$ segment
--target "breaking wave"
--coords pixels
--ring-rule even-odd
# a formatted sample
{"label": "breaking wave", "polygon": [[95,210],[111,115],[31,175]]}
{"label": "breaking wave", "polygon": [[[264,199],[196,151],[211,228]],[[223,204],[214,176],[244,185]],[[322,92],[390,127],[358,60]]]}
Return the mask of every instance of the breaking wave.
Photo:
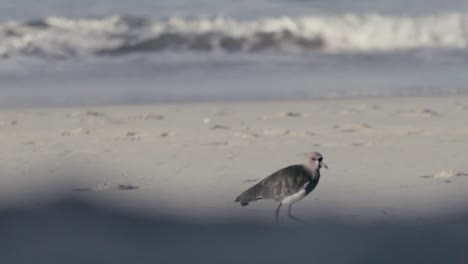
{"label": "breaking wave", "polygon": [[466,49],[468,45],[468,13],[451,13],[417,17],[405,16],[389,16],[378,14],[351,14],[335,16],[281,17],[244,21],[223,17],[189,19],[176,17],[163,20],[154,20],[149,18],[116,16],[97,18],[80,18],[48,17],[42,20],[30,21],[10,21],[0,22],[0,57],[7,58],[19,56],[55,58],[64,58],[88,56],[111,56],[142,52],[154,52],[253,53],[271,51],[287,53],[315,51],[333,53],[357,53],[390,52],[418,49]]}

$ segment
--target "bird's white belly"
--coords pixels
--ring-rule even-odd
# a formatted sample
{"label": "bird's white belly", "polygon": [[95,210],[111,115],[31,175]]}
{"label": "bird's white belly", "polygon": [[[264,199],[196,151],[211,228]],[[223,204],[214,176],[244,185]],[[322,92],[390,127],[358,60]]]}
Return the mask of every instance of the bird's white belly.
{"label": "bird's white belly", "polygon": [[306,196],[306,191],[305,189],[301,189],[301,190],[297,192],[292,195],[286,197],[280,202],[283,204],[292,204],[302,199]]}

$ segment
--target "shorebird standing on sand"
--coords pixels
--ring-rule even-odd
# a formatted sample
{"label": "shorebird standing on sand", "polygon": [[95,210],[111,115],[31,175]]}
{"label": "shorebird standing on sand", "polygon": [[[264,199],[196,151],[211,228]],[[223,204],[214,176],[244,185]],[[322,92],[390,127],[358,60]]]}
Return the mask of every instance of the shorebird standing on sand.
{"label": "shorebird standing on sand", "polygon": [[276,210],[276,222],[278,225],[278,217],[282,204],[289,204],[288,217],[299,222],[305,222],[291,214],[292,204],[302,199],[312,191],[318,184],[320,177],[320,171],[321,167],[328,168],[324,162],[321,154],[317,152],[312,152],[310,153],[305,153],[306,157],[302,165],[292,165],[279,170],[261,181],[245,191],[236,198],[235,202],[239,202],[242,206],[246,206],[251,202],[262,199],[273,199],[280,203]]}

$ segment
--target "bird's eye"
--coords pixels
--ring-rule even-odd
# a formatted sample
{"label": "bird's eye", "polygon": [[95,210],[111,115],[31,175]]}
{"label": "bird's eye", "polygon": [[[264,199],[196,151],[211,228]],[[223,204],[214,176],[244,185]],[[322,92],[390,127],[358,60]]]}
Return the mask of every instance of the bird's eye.
{"label": "bird's eye", "polygon": [[314,161],[317,159],[315,158],[310,158]]}

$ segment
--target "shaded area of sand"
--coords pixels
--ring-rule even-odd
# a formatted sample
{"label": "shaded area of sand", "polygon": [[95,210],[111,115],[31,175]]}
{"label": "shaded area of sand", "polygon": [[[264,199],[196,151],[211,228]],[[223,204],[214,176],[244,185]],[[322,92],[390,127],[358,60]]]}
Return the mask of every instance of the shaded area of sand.
{"label": "shaded area of sand", "polygon": [[318,263],[380,263],[384,264],[397,263],[466,263],[468,253],[465,249],[468,235],[468,214],[453,215],[437,222],[429,224],[418,221],[385,221],[367,224],[339,221],[335,219],[317,218],[308,225],[287,228],[250,221],[250,222],[229,221],[217,224],[191,221],[159,214],[150,217],[122,210],[116,207],[107,207],[79,200],[64,197],[42,208],[18,207],[0,211],[0,257],[1,263],[39,263],[215,263],[287,263],[291,262]]}

